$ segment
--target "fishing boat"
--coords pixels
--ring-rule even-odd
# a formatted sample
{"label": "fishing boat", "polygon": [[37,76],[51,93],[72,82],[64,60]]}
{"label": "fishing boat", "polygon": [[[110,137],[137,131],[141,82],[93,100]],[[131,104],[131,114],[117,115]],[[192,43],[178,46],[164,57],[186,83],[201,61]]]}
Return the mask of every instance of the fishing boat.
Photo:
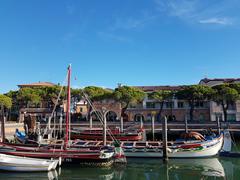
{"label": "fishing boat", "polygon": [[[192,158],[209,157],[217,155],[218,153],[221,149],[223,142],[223,136],[221,133],[221,135],[211,140],[198,141],[178,142],[170,142],[169,141],[167,150],[168,152],[168,157],[171,158]],[[163,153],[162,142],[122,142],[122,147],[126,157],[139,157],[146,158],[150,157],[155,158],[161,158],[163,157]]]}
{"label": "fishing boat", "polygon": [[[192,140],[183,139],[175,141],[169,141],[167,150],[169,158],[190,158],[209,157],[217,155],[221,149],[223,144],[223,137],[224,137],[222,133],[217,136],[204,138],[204,137],[195,132],[190,134],[194,134],[199,135],[196,137],[203,137],[200,139],[190,139]],[[143,141],[145,142],[137,141],[124,141],[120,143],[126,157],[129,158],[163,158],[163,146],[161,141]],[[102,141],[89,141],[77,140],[73,141],[71,146],[75,148],[88,148],[97,149],[101,145]],[[109,141],[108,144],[112,144]]]}
{"label": "fishing boat", "polygon": [[69,135],[70,123],[70,111],[71,97],[70,90],[71,68],[71,64],[68,68],[67,77],[68,81],[67,90],[67,102],[66,117],[66,121],[65,138],[61,147],[62,148],[56,148],[53,146],[45,146],[41,147],[26,146],[24,145],[16,147],[16,146],[9,144],[1,143],[0,152],[4,154],[24,157],[45,158],[49,159],[50,158],[61,158],[64,163],[70,163],[93,166],[109,166],[113,164],[114,157],[115,153],[113,148],[103,147],[96,149],[88,149],[84,148],[72,149],[69,145],[70,133]]}
{"label": "fishing boat", "polygon": [[[114,138],[121,141],[136,141],[143,140],[143,129],[133,130],[124,130],[122,133],[119,128],[115,128],[113,129],[109,129],[107,130],[112,132],[109,134],[107,134],[107,140],[112,140],[112,136],[116,137]],[[83,130],[75,129],[71,130],[71,139],[73,140],[77,139],[88,140],[100,140],[102,139],[103,131],[101,128],[89,128]]]}
{"label": "fishing boat", "polygon": [[57,160],[49,160],[33,158],[27,158],[25,157],[8,155],[4,154],[0,154],[0,168],[1,170],[12,171],[21,171],[25,172],[27,171],[31,172],[40,171],[48,171],[55,170],[57,166],[59,161]]}

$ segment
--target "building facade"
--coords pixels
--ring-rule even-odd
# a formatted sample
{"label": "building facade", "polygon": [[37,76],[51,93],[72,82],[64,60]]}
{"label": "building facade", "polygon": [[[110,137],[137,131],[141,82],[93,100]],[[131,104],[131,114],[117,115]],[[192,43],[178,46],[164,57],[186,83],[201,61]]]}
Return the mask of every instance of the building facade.
{"label": "building facade", "polygon": [[[138,88],[142,90],[146,93],[146,95],[144,99],[141,104],[140,104],[135,107],[131,107],[127,109],[127,111],[128,119],[134,121],[140,121],[141,119],[146,122],[147,121],[151,121],[152,117],[154,117],[156,121],[160,121],[160,117],[158,116],[160,107],[160,103],[156,100],[152,99],[148,96],[151,92],[162,90],[166,90],[175,91],[180,90],[185,86],[136,86],[136,88]],[[181,100],[176,99],[178,98],[173,97],[173,98],[167,101],[163,104],[163,108],[161,113],[162,117],[165,116],[168,118],[168,121],[184,121],[186,117],[188,120],[190,119],[189,114],[190,107],[187,101]],[[197,122],[202,122],[209,121],[210,119],[210,115],[209,102],[198,102],[195,107],[194,113],[193,120]]]}
{"label": "building facade", "polygon": [[[206,85],[212,87],[225,83],[240,83],[240,78],[235,78],[237,79],[231,78],[214,79],[210,79],[207,78],[200,80],[199,84],[204,85]],[[227,121],[232,122],[240,121],[240,102],[239,100],[230,105],[227,111]],[[211,101],[209,103],[210,116],[210,120],[212,121],[216,121],[218,117],[221,120],[219,121],[223,121],[223,111],[221,106],[215,102]]]}

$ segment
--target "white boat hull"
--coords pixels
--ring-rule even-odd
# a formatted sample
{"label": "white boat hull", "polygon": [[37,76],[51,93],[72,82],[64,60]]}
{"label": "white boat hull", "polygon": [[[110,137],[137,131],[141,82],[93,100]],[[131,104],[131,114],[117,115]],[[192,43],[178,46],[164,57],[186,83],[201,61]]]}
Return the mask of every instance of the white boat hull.
{"label": "white boat hull", "polygon": [[50,171],[56,169],[56,168],[58,164],[58,160],[49,160],[33,158],[29,158],[16,156],[1,154],[0,155],[0,168],[1,170],[12,171],[32,172],[41,171]]}
{"label": "white boat hull", "polygon": [[[168,157],[171,158],[196,158],[211,157],[217,155],[220,150],[221,150],[223,143],[223,138],[221,135],[221,137],[201,143],[201,148],[199,149],[195,148],[191,148],[187,150],[186,150],[179,148],[168,148]],[[160,149],[151,150],[150,153],[147,148],[140,149],[132,148],[125,148],[123,147],[124,152],[126,157],[139,158],[162,158],[163,156],[162,150]]]}

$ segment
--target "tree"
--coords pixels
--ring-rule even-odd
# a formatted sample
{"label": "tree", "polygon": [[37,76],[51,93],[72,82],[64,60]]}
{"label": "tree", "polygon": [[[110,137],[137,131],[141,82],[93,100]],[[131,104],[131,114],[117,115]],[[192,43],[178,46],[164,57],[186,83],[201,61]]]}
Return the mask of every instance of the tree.
{"label": "tree", "polygon": [[71,89],[71,96],[74,100],[79,101],[82,99],[82,89]]}
{"label": "tree", "polygon": [[102,88],[101,87],[91,86],[87,86],[89,87],[85,87],[83,92],[86,93],[91,100],[92,101],[100,101],[104,99],[109,99],[113,97],[112,94],[113,92],[111,90]]}
{"label": "tree", "polygon": [[12,99],[9,97],[5,95],[0,94],[0,104],[1,108],[7,108],[7,109],[11,108],[12,104]]}
{"label": "tree", "polygon": [[178,99],[187,100],[189,104],[190,108],[189,115],[190,115],[190,119],[192,122],[193,118],[193,113],[195,109],[195,106],[196,102],[203,101],[209,99],[213,93],[214,92],[211,87],[203,85],[189,85],[191,86],[186,86],[181,90],[179,90],[176,94],[176,96]]}
{"label": "tree", "polygon": [[158,101],[159,103],[160,101],[160,107],[158,115],[158,116],[161,120],[161,115],[164,103],[164,101],[165,103],[167,99],[168,100],[173,96],[173,92],[168,90],[158,90],[160,91],[155,91],[149,94],[149,97]]}
{"label": "tree", "polygon": [[122,118],[125,113],[125,112],[130,104],[135,104],[142,101],[145,96],[145,93],[141,90],[137,88],[126,86],[122,86],[117,88],[116,88],[114,92],[114,96],[117,101],[121,103],[122,106],[121,115]]}
{"label": "tree", "polygon": [[19,107],[19,102],[17,101],[17,97],[18,91],[14,91],[10,90],[9,92],[5,94],[7,97],[11,98],[12,102],[12,104],[11,108],[8,109],[9,113],[8,111],[8,119],[12,119],[12,114],[13,116],[13,113],[15,118],[13,119],[17,120],[18,113]]}
{"label": "tree", "polygon": [[18,91],[17,98],[17,99],[21,101],[27,106],[30,104],[28,103],[39,104],[41,101],[41,91],[38,89],[31,88],[25,87],[27,88],[22,88]]}
{"label": "tree", "polygon": [[0,94],[0,100],[1,114],[2,118],[1,116],[1,132],[2,142],[6,141],[5,140],[5,135],[4,120],[4,111],[5,107],[7,109],[11,108],[12,104],[12,102],[11,98],[8,97],[4,95]]}
{"label": "tree", "polygon": [[232,87],[235,85],[226,84],[223,84],[215,86],[213,88],[215,91],[213,95],[213,100],[217,103],[221,105],[223,112],[224,117],[224,121],[227,121],[227,111],[229,107],[229,105],[234,103],[235,101],[239,99],[239,95],[238,91],[234,88]]}
{"label": "tree", "polygon": [[[42,101],[48,102],[51,103],[56,104],[57,100],[58,97],[62,87],[55,85],[57,86],[44,87],[36,88],[38,89],[34,88],[34,89],[38,91]],[[65,89],[63,86],[63,89],[60,95],[60,97],[59,101],[61,102],[65,99],[66,93],[64,90]]]}
{"label": "tree", "polygon": [[[111,90],[102,88],[100,87],[92,86],[88,86],[83,89],[83,93],[85,93],[92,102],[99,101],[106,99],[110,99],[113,98],[113,92]],[[90,106],[89,104],[88,113],[88,119],[90,118],[90,114],[92,110],[91,104]]]}

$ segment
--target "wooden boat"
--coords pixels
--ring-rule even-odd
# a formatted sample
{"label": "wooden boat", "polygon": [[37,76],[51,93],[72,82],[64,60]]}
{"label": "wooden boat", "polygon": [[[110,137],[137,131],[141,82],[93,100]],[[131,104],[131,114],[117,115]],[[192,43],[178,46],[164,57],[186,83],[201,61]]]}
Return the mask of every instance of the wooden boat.
{"label": "wooden boat", "polygon": [[49,160],[33,158],[30,158],[15,156],[3,154],[0,154],[0,168],[1,170],[12,171],[27,171],[31,172],[36,171],[46,171],[55,170],[57,166],[59,161],[57,160]]}
{"label": "wooden boat", "polygon": [[[122,141],[136,141],[143,140],[143,130],[141,129],[132,131],[128,130],[124,130],[122,133],[119,128],[118,130],[117,128],[115,129],[110,129],[108,130],[112,132],[109,134],[107,134],[107,140],[112,140],[112,136],[114,136],[115,139]],[[101,140],[103,135],[103,130],[100,128],[91,128],[93,129],[89,129],[81,130],[75,129],[71,130],[71,139],[73,140],[77,139],[88,140]],[[109,135],[111,134],[111,136]]]}
{"label": "wooden boat", "polygon": [[83,148],[73,149],[69,147],[69,143],[70,115],[70,86],[71,70],[71,66],[69,66],[68,69],[68,75],[67,102],[66,123],[65,138],[63,146],[60,147],[62,148],[56,148],[52,146],[41,147],[34,147],[30,146],[28,147],[24,146],[20,146],[16,147],[13,145],[1,143],[0,152],[9,155],[13,155],[25,157],[44,158],[50,159],[51,158],[62,158],[63,163],[70,163],[86,165],[93,166],[108,166],[112,164],[113,163],[114,153],[114,149],[110,149],[106,148],[105,147],[93,150],[94,149],[89,149]]}
{"label": "wooden boat", "polygon": [[[211,140],[201,141],[177,142],[168,143],[168,150],[167,148],[169,158],[192,158],[209,157],[217,155],[218,153],[221,149],[223,142],[223,135],[221,135]],[[124,142],[122,146],[126,157],[150,158],[148,157],[155,158],[162,158],[163,154],[162,149],[162,143],[160,142]]]}
{"label": "wooden boat", "polygon": [[[168,142],[168,154],[169,158],[190,158],[209,157],[217,155],[220,150],[221,150],[223,142],[223,134],[222,134],[218,136],[200,140],[174,141]],[[121,146],[123,150],[126,157],[129,158],[162,158],[163,155],[162,150],[162,142],[156,141],[148,141],[144,142],[136,141],[126,141],[121,143]],[[76,140],[76,141],[72,143],[71,147],[78,148],[78,147],[85,148],[95,148],[95,149],[101,145],[101,141],[86,141]],[[111,143],[110,141],[109,144]]]}

